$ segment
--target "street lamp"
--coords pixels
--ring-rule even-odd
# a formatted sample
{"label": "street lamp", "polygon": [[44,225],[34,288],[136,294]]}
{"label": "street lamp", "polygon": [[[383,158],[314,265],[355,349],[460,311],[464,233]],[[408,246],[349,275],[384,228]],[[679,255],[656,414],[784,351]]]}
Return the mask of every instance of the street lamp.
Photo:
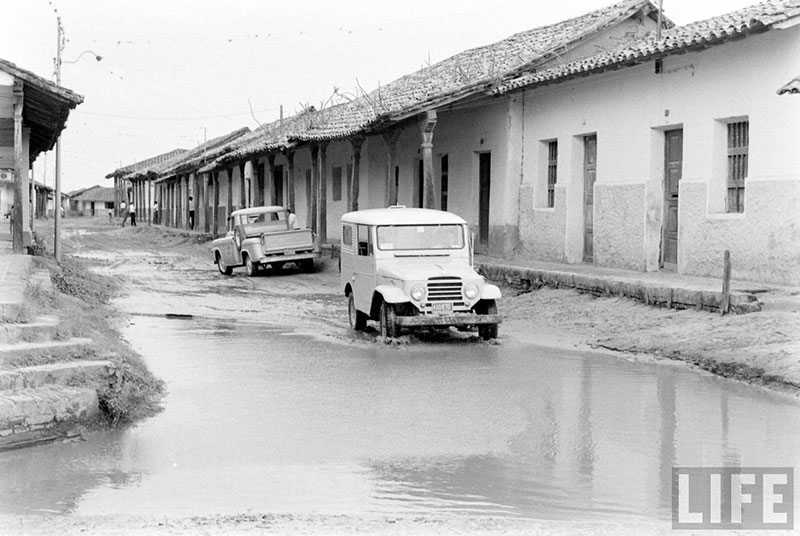
{"label": "street lamp", "polygon": [[[62,206],[61,193],[61,152],[60,133],[56,141],[55,166],[55,190],[56,204],[54,226],[54,257],[57,262],[61,262],[61,210]],[[74,61],[62,61],[61,57],[65,44],[64,29],[58,11],[54,8],[57,19],[58,40],[57,43],[57,55],[55,59],[55,66],[56,82],[59,87],[61,84],[61,67],[62,63],[77,63],[83,55],[88,53],[93,55],[98,63],[103,58],[90,50],[82,51]]]}

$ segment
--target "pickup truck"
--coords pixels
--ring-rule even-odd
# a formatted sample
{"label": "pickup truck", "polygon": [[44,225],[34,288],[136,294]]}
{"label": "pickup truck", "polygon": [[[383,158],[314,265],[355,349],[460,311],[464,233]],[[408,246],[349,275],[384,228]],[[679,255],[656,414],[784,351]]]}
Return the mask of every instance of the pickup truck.
{"label": "pickup truck", "polygon": [[222,275],[231,275],[234,267],[244,266],[248,276],[256,276],[262,268],[269,266],[279,270],[285,263],[294,263],[304,271],[311,272],[314,268],[314,259],[320,256],[319,250],[315,248],[313,232],[309,229],[291,228],[287,210],[279,206],[265,206],[242,209],[234,211],[228,220],[228,229],[225,236],[214,240],[211,247],[214,262]]}

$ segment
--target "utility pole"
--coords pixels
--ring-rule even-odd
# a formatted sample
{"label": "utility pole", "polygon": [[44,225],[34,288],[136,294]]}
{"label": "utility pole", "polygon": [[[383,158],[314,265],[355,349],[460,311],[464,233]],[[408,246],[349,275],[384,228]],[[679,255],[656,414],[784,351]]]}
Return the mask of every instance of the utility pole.
{"label": "utility pole", "polygon": [[[61,151],[60,134],[56,141],[55,154],[55,195],[54,244],[54,257],[57,263],[61,263],[61,210],[62,206],[61,195]],[[57,21],[57,31],[58,35],[57,48],[57,55],[55,60],[56,74],[56,82],[59,87],[61,84],[61,56],[64,45],[63,30],[60,16],[56,11]]]}

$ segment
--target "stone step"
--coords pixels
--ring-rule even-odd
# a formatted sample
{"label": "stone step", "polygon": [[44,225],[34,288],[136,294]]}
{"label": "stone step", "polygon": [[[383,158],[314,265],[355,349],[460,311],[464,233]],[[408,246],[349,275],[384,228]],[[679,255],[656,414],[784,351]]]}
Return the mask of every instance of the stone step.
{"label": "stone step", "polygon": [[108,383],[115,368],[111,361],[103,360],[95,361],[80,361],[64,362],[18,368],[11,370],[0,371],[0,395],[4,391],[25,389],[42,387],[46,385],[75,385],[80,382],[85,382],[89,385],[99,386]]}
{"label": "stone step", "polygon": [[78,422],[87,422],[97,417],[100,411],[97,391],[93,388],[89,388],[49,385],[38,388],[7,391],[0,393],[0,437],[6,441],[13,436],[40,430],[63,423]]}
{"label": "stone step", "polygon": [[33,342],[51,340],[55,338],[60,320],[54,316],[39,316],[33,322],[23,323],[0,323],[0,344],[6,344],[20,342]]}
{"label": "stone step", "polygon": [[7,344],[0,344],[0,366],[15,358],[33,354],[40,354],[50,352],[60,352],[85,348],[92,344],[94,340],[87,338],[72,338],[67,340],[61,341],[31,342],[22,342]]}

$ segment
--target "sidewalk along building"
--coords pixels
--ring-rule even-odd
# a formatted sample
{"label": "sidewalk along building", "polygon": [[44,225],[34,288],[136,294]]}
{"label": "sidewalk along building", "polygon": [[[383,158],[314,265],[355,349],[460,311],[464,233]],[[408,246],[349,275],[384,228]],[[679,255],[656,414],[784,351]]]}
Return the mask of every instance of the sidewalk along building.
{"label": "sidewalk along building", "polygon": [[652,35],[590,58],[523,75],[496,85],[495,96],[518,101],[521,111],[517,141],[524,156],[521,169],[519,233],[523,252],[536,259],[573,263],[585,262],[637,270],[673,269],[685,275],[720,276],[724,250],[730,250],[736,278],[800,285],[800,98],[793,96],[791,79],[800,73],[800,0],[766,2],[728,14],[662,32],[660,39]]}
{"label": "sidewalk along building", "polygon": [[79,216],[88,216],[107,215],[107,210],[115,210],[115,189],[113,188],[96,185],[91,187],[85,188],[68,193],[69,201],[69,214]]}
{"label": "sidewalk along building", "polygon": [[83,102],[83,97],[0,58],[0,215],[6,215],[14,207],[14,228],[12,234],[13,252],[20,253],[32,240],[31,220],[31,171],[33,163],[41,153],[53,149],[61,132],[65,127],[70,111]]}
{"label": "sidewalk along building", "polygon": [[[649,1],[628,0],[569,20],[520,33],[496,43],[465,51],[341,104],[304,109],[295,116],[268,124],[243,137],[234,149],[203,169],[211,173],[227,166],[250,164],[263,188],[263,198],[295,209],[299,219],[314,229],[322,241],[338,240],[338,222],[342,214],[360,208],[384,207],[395,204],[452,210],[466,219],[477,234],[477,251],[499,254],[511,253],[519,243],[517,202],[521,164],[522,98],[494,97],[489,92],[497,82],[531,69],[541,69],[615,48],[618,43],[656,31],[659,10]],[[673,24],[662,18],[664,29]]]}

